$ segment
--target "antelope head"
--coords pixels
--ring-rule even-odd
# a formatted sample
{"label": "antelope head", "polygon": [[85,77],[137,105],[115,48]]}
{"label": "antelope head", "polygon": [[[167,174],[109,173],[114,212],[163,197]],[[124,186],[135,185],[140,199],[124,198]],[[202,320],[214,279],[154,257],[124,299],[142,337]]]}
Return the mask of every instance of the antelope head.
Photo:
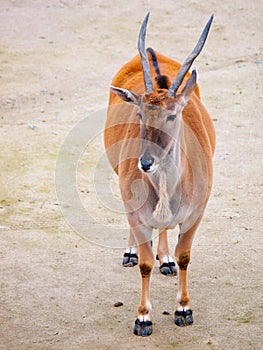
{"label": "antelope head", "polygon": [[146,30],[149,14],[148,12],[143,22],[140,30],[138,42],[138,50],[140,55],[145,88],[145,94],[140,95],[130,90],[111,86],[111,91],[119,96],[124,102],[138,106],[137,115],[140,120],[140,131],[141,147],[138,166],[141,171],[148,173],[152,173],[156,171],[166,155],[172,151],[180,133],[182,117],[182,112],[189,100],[196,86],[197,80],[197,73],[194,68],[184,87],[180,93],[177,92],[192,64],[201,51],[206,40],[213,18],[212,14],[204,29],[195,48],[192,52],[186,59],[180,69],[175,79],[169,88],[154,90],[150,72],[150,67],[147,53],[145,47],[145,40]]}

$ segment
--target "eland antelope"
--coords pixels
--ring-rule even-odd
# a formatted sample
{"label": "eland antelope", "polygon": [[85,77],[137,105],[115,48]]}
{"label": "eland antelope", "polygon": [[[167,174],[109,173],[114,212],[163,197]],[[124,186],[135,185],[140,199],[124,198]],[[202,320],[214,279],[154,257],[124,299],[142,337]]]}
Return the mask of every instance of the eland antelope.
{"label": "eland antelope", "polygon": [[121,195],[130,228],[129,247],[124,253],[123,265],[135,266],[138,260],[142,281],[141,299],[138,308],[138,314],[134,328],[134,335],[147,336],[152,333],[152,308],[150,300],[150,279],[154,264],[154,256],[152,250],[152,237],[154,228],[159,230],[159,240],[157,251],[162,273],[172,275],[176,274],[176,267],[169,252],[167,236],[167,230],[179,225],[179,236],[175,251],[176,262],[178,266],[178,289],[175,316],[175,324],[180,327],[193,324],[193,318],[187,284],[187,270],[190,259],[191,246],[196,231],[203,216],[211,190],[213,173],[212,162],[215,146],[215,132],[209,113],[201,102],[196,69],[189,73],[190,67],[203,48],[214,16],[208,21],[194,49],[182,65],[150,48],[145,50],[145,36],[149,12],[143,22],[139,33],[138,46],[139,54],[121,68],[114,78],[110,89],[109,104],[104,135],[104,142],[108,158],[114,170],[118,175]]}

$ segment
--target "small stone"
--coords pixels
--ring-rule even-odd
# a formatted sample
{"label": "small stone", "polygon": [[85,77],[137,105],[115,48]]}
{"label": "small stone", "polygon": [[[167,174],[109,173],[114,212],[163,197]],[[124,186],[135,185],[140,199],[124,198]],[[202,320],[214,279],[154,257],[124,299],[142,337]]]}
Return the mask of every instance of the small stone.
{"label": "small stone", "polygon": [[119,307],[123,306],[123,303],[121,302],[116,302],[114,305],[114,307]]}
{"label": "small stone", "polygon": [[171,314],[167,311],[163,311],[163,315],[169,315]]}

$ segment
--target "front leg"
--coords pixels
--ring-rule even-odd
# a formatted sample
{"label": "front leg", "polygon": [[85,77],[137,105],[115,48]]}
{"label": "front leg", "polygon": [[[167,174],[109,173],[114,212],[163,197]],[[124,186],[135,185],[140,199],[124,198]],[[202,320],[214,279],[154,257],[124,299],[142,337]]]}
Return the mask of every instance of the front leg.
{"label": "front leg", "polygon": [[151,335],[152,331],[152,308],[150,300],[150,283],[151,275],[154,264],[154,256],[152,251],[151,242],[147,242],[139,245],[139,266],[141,274],[142,282],[142,290],[140,303],[138,309],[138,317],[135,322],[134,330],[134,334],[140,336],[147,336]]}
{"label": "front leg", "polygon": [[186,232],[182,233],[180,231],[179,239],[178,243],[176,247],[175,254],[178,266],[178,288],[176,308],[175,317],[175,324],[180,327],[189,325],[193,324],[193,318],[192,311],[190,305],[190,299],[188,289],[188,280],[187,271],[190,260],[190,255],[193,238],[199,223],[199,219],[193,227]]}
{"label": "front leg", "polygon": [[178,327],[190,325],[194,322],[193,321],[192,311],[190,307],[190,299],[188,291],[188,287],[187,268],[190,261],[190,250],[186,250],[178,250],[176,255],[177,259],[177,263],[179,268],[178,278],[179,282],[179,289],[177,295],[177,302],[175,316],[175,323]]}

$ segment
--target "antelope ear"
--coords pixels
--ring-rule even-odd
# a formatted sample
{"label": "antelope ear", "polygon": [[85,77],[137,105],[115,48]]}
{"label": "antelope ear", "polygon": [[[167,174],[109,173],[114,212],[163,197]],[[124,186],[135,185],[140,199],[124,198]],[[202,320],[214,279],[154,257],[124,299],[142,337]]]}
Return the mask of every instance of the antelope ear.
{"label": "antelope ear", "polygon": [[113,86],[110,86],[110,90],[115,94],[119,96],[122,100],[128,103],[129,103],[137,105],[139,104],[139,96],[136,94],[128,90],[122,88],[118,88]]}
{"label": "antelope ear", "polygon": [[193,69],[191,76],[188,80],[186,84],[181,93],[183,97],[184,102],[184,106],[186,105],[191,97],[192,94],[196,86],[197,80],[197,73],[196,69]]}

